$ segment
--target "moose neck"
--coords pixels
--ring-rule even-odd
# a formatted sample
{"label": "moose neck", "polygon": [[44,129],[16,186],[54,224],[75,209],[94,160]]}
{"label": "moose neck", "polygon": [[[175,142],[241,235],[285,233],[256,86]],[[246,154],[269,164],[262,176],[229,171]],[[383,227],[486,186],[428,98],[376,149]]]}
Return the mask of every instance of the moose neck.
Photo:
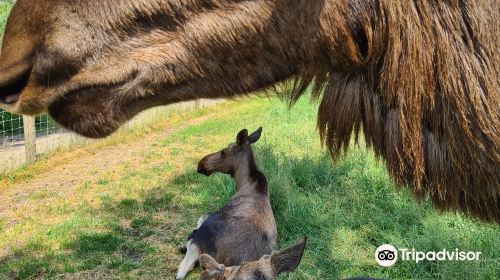
{"label": "moose neck", "polygon": [[234,176],[236,183],[237,193],[248,192],[255,192],[260,193],[267,194],[267,181],[264,175],[259,171],[254,158],[251,149],[247,158],[241,160],[241,161],[235,169]]}

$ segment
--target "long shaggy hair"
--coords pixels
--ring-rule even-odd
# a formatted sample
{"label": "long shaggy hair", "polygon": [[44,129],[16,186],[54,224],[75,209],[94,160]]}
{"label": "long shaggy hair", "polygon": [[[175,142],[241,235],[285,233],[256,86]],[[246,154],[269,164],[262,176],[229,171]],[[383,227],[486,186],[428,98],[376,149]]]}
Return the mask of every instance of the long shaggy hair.
{"label": "long shaggy hair", "polygon": [[364,133],[367,144],[386,162],[390,175],[399,186],[408,186],[419,200],[427,193],[438,208],[469,213],[484,220],[500,222],[500,81],[500,33],[498,0],[263,0],[247,1],[225,0],[109,0],[105,1],[41,0],[18,0],[8,23],[0,60],[0,99],[16,100],[16,91],[20,91],[18,102],[10,107],[11,111],[34,114],[47,109],[53,117],[65,127],[91,137],[105,137],[135,114],[149,107],[199,98],[232,97],[250,93],[290,79],[294,80],[294,89],[283,94],[292,104],[311,86],[315,100],[319,100],[318,125],[321,137],[335,159],[346,149],[352,136]]}
{"label": "long shaggy hair", "polygon": [[374,1],[370,4],[360,1],[351,1],[351,12],[362,13],[361,18],[344,14],[342,9],[335,18],[358,18],[358,21],[340,23],[332,17],[331,28],[326,28],[326,36],[339,37],[330,33],[340,33],[345,42],[339,52],[329,52],[321,61],[332,61],[329,70],[312,68],[302,74],[290,99],[295,101],[309,84],[314,83],[314,97],[319,100],[318,127],[322,138],[334,159],[347,148],[353,134],[357,137],[363,131],[368,146],[373,147],[377,156],[384,158],[390,175],[399,186],[407,185],[419,201],[428,193],[434,205],[443,210],[451,209],[471,213],[480,218],[500,222],[500,115],[499,72],[499,24],[494,22],[500,17],[499,9],[491,9],[482,1]]}

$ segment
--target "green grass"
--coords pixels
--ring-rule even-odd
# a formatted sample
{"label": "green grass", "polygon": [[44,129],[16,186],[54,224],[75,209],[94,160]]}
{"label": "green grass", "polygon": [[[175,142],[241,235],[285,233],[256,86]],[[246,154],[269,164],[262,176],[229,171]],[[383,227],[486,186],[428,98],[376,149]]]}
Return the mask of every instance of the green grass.
{"label": "green grass", "polygon": [[[2,37],[4,28],[5,28],[6,23],[8,15],[10,12],[12,5],[12,1],[0,0],[0,38]],[[1,47],[1,42],[0,45]]]}
{"label": "green grass", "polygon": [[[230,177],[222,175],[203,177],[195,172],[197,161],[208,153],[218,150],[234,140],[236,133],[242,128],[253,129],[264,126],[263,138],[254,147],[258,164],[267,176],[270,185],[272,205],[277,222],[281,247],[291,244],[305,235],[309,237],[305,255],[298,270],[279,279],[338,279],[342,277],[365,276],[398,279],[498,279],[500,272],[500,230],[498,226],[481,224],[460,215],[437,213],[426,200],[421,204],[416,203],[407,191],[398,192],[390,182],[383,164],[376,161],[373,154],[362,147],[352,148],[337,164],[332,164],[327,154],[320,146],[315,127],[315,107],[303,99],[290,111],[276,99],[247,99],[236,102],[230,102],[197,112],[197,116],[210,115],[203,123],[188,125],[168,136],[161,137],[140,152],[141,160],[124,163],[108,174],[78,186],[71,196],[57,197],[57,190],[48,190],[29,196],[30,204],[39,206],[13,223],[0,218],[0,252],[7,252],[0,260],[0,278],[50,277],[74,273],[89,278],[114,275],[124,279],[143,279],[172,278],[183,256],[176,249],[195,225],[199,216],[218,210],[234,192],[234,182]],[[391,268],[380,268],[373,258],[376,247],[384,243],[426,251],[458,248],[467,251],[482,251],[482,257],[480,262],[399,262]],[[199,270],[195,270],[187,279],[197,279]]]}

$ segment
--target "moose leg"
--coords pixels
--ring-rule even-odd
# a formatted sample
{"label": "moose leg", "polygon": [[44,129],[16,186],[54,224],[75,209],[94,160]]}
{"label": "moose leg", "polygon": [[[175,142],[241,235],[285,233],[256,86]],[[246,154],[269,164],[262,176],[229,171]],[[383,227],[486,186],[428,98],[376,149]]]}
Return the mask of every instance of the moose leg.
{"label": "moose leg", "polygon": [[193,244],[191,239],[190,241],[188,241],[186,254],[183,260],[179,266],[176,278],[177,280],[181,280],[184,279],[188,272],[191,271],[198,260],[200,253],[198,248],[197,245]]}

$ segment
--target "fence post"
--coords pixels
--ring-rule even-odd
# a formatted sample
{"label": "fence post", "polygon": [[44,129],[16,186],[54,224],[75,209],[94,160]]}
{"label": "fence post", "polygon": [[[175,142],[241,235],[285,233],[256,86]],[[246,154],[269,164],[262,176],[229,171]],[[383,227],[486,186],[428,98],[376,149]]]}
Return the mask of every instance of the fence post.
{"label": "fence post", "polygon": [[199,109],[201,105],[199,98],[198,100],[197,98],[194,102],[194,109]]}
{"label": "fence post", "polygon": [[31,116],[26,116],[26,114],[23,118],[24,136],[25,144],[26,162],[31,162],[35,161],[36,157],[36,136],[35,117]]}

